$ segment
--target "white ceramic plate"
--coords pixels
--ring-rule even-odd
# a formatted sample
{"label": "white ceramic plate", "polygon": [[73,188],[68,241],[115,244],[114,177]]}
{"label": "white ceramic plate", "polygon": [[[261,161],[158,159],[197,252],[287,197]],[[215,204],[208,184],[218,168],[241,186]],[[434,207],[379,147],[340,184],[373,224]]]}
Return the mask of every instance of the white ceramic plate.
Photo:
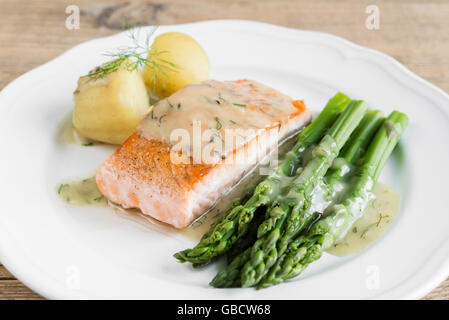
{"label": "white ceramic plate", "polygon": [[128,43],[129,39],[124,33],[87,42],[76,47],[48,63],[23,75],[0,92],[0,130],[1,134],[0,181],[0,261],[25,284],[46,297],[57,298],[254,299],[371,298],[419,298],[426,294],[449,274],[449,219],[447,183],[449,176],[449,95],[413,74],[393,59],[385,55],[327,34],[289,29],[260,23],[243,21],[211,21],[190,24],[160,27],[157,32],[178,31],[191,35],[205,48],[211,60],[212,77],[220,80],[246,78],[258,80],[297,98],[302,98],[313,111],[319,111],[334,93],[341,90],[353,98],[360,98],[387,113],[395,108],[408,114],[410,122],[405,138],[379,180],[396,188],[402,197],[400,212],[393,226],[385,236],[361,254],[345,258],[326,255],[295,280],[266,290],[240,289],[214,289],[207,285],[218,268],[214,266],[198,271],[175,261],[171,254],[194,244],[184,237],[169,237],[157,232],[145,231],[117,215],[109,208],[72,207],[61,202],[56,194],[56,186],[61,180],[72,177],[84,177],[95,171],[114,149],[106,146],[84,147],[58,142],[59,127],[73,107],[72,96],[78,77],[106,60],[102,53]]}

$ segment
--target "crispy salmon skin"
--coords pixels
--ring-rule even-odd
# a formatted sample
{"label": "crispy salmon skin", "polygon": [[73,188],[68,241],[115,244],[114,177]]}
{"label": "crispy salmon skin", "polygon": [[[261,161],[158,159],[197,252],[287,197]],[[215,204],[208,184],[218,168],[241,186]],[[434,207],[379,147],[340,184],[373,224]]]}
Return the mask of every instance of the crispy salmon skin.
{"label": "crispy salmon skin", "polygon": [[[300,100],[295,100],[273,89],[251,80],[225,81],[208,80],[199,84],[188,85],[171,96],[157,103],[152,110],[142,121],[135,133],[130,136],[123,145],[102,164],[96,176],[97,185],[102,193],[110,200],[126,208],[139,208],[143,213],[177,228],[186,227],[215,203],[225,191],[231,187],[271,149],[277,146],[278,142],[311,121],[311,113]],[[195,128],[204,132],[210,131],[210,137],[201,139],[200,148],[208,147],[213,155],[212,161],[194,161],[195,152],[190,139],[178,144],[183,151],[187,148],[188,161],[181,162],[173,161],[173,147],[177,144],[171,140],[173,132],[184,133],[195,136]],[[230,130],[239,130],[240,142],[227,148],[225,138]],[[226,160],[235,159],[244,154],[244,162]]]}

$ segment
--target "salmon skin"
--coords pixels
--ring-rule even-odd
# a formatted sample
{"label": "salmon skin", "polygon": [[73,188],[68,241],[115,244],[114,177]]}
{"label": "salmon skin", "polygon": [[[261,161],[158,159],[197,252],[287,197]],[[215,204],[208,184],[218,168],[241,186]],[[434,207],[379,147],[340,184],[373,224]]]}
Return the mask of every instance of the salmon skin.
{"label": "salmon skin", "polygon": [[[97,184],[101,192],[110,200],[126,208],[138,208],[145,214],[177,228],[185,228],[207,210],[231,187],[271,149],[276,147],[281,140],[305,125],[311,120],[311,114],[302,101],[293,99],[273,89],[251,80],[225,81],[208,80],[198,84],[187,85],[166,99],[159,101],[142,121],[136,131],[125,142],[122,146],[103,163],[96,175]],[[228,130],[235,129],[244,129],[251,133],[241,134],[242,140],[231,148],[212,149],[218,156],[212,161],[193,162],[192,149],[187,150],[189,161],[179,162],[173,161],[172,147],[176,144],[170,140],[170,136],[177,128],[194,135],[193,128],[195,123],[199,123],[199,129],[212,131],[212,135],[220,138],[215,140],[223,142]],[[231,157],[235,159],[244,154],[245,162],[228,161]],[[202,149],[214,139],[207,140],[200,145]],[[190,146],[190,140],[181,147]]]}

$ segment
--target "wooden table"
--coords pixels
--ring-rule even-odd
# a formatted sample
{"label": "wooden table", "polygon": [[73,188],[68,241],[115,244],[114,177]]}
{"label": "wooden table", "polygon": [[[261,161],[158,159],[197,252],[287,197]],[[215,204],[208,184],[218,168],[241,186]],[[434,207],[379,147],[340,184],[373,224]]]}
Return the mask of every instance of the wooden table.
{"label": "wooden table", "polygon": [[[0,89],[23,73],[55,57],[75,45],[87,40],[116,33],[122,28],[125,18],[142,25],[155,25],[172,24],[212,19],[241,19],[256,20],[301,29],[316,30],[335,34],[362,45],[382,51],[398,60],[414,72],[445,90],[449,93],[449,0],[405,0],[385,1],[341,0],[335,1],[313,0],[257,0],[252,1],[238,0],[187,0],[109,1],[105,0],[94,3],[84,0],[77,1],[71,0],[0,0]],[[30,290],[17,280],[0,263],[0,299],[41,299],[39,295]],[[80,29],[68,30],[65,26],[66,15],[65,8],[73,3],[80,7]],[[380,11],[380,30],[368,30],[365,26],[365,21],[368,15],[365,11],[368,5],[377,5]],[[426,299],[449,299],[449,278],[426,297]]]}

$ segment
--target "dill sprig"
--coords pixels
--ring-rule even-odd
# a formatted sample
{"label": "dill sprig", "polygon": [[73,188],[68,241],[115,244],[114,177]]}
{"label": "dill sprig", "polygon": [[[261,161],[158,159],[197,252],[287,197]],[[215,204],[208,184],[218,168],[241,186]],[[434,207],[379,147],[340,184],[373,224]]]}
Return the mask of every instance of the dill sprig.
{"label": "dill sprig", "polygon": [[105,52],[104,55],[111,58],[111,60],[96,68],[89,72],[88,76],[93,80],[101,79],[110,74],[117,71],[123,66],[130,72],[141,70],[145,66],[152,70],[152,76],[149,81],[154,90],[159,76],[167,77],[167,71],[178,72],[176,71],[180,68],[175,64],[161,57],[160,56],[168,51],[159,51],[151,45],[150,41],[157,27],[153,27],[146,35],[143,43],[139,42],[141,29],[134,27],[136,26],[130,27],[127,22],[127,29],[129,38],[132,40],[132,45],[128,46],[118,47],[115,52]]}

